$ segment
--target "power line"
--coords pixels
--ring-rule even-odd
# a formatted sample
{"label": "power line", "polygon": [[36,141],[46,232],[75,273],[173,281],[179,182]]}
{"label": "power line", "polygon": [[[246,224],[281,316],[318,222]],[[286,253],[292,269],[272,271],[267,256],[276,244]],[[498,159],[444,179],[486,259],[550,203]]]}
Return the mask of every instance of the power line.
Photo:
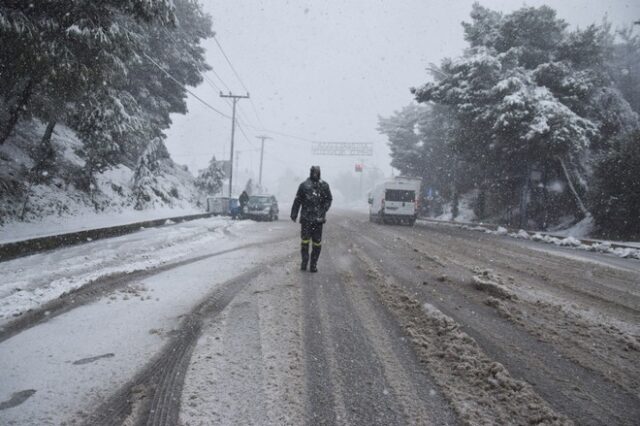
{"label": "power line", "polygon": [[236,105],[239,100],[249,98],[249,94],[243,95],[235,95],[230,92],[226,95],[221,92],[220,95],[221,98],[229,98],[233,100],[232,109],[232,115],[231,122],[232,120],[231,133],[231,144],[229,166],[229,196],[232,197],[233,166],[234,152],[234,139],[236,119]]}
{"label": "power line", "polygon": [[[184,90],[207,107],[226,119],[232,119],[232,117],[219,110],[201,98],[188,88],[170,73],[144,52],[143,56]],[[306,142],[309,143],[318,142],[318,140],[311,139],[304,137],[269,129],[262,126],[256,126],[249,123],[245,116],[244,118],[243,116],[244,126],[252,129],[285,137]],[[215,88],[216,86],[213,82],[206,80],[208,82]],[[248,136],[246,140],[249,140]]]}
{"label": "power line", "polygon": [[[248,93],[249,91],[239,74],[233,65],[230,59],[224,50],[221,44],[217,38],[215,34],[214,34],[213,38],[226,61],[240,83],[245,91]],[[257,111],[255,104],[251,98],[249,100],[255,115],[257,119],[259,124],[263,126],[262,122]]]}
{"label": "power line", "polygon": [[190,94],[199,101],[206,106],[215,112],[224,117],[228,119],[232,118],[209,104],[194,93],[185,86],[171,74],[154,61],[154,60],[145,53],[142,54],[154,65],[159,69],[184,90]]}
{"label": "power line", "polygon": [[227,91],[231,91],[231,89],[229,87],[225,82],[215,70],[216,69],[212,68],[211,71],[217,78]]}
{"label": "power line", "polygon": [[[211,79],[205,74],[203,74],[204,79],[207,84],[216,91],[216,93],[222,92],[222,91],[218,85]],[[237,120],[240,123],[244,121],[245,122],[249,123],[249,121],[246,117],[241,108],[239,104],[238,106],[237,113],[239,117]],[[228,106],[231,106],[231,102],[227,100],[229,99],[224,98],[223,99]],[[225,83],[225,87],[227,87],[226,85]],[[248,137],[247,140],[249,140]]]}
{"label": "power line", "polygon": [[[216,83],[205,74],[202,74],[204,79],[216,92],[217,93],[221,92],[222,90]],[[225,98],[224,101],[228,103],[228,102]]]}
{"label": "power line", "polygon": [[264,144],[266,139],[272,139],[271,137],[264,135],[259,135],[261,136],[257,136],[257,138],[261,139],[261,154],[260,158],[259,177],[259,184],[261,187],[262,183],[263,161],[264,157]]}
{"label": "power line", "polygon": [[257,150],[258,149],[253,143],[251,140],[246,134],[240,122],[237,120],[239,129],[242,134],[247,142],[253,147]]}
{"label": "power line", "polygon": [[229,58],[222,47],[215,34],[214,34],[213,38],[222,54],[233,72],[245,91],[249,93],[249,91],[240,76],[231,62]]}
{"label": "power line", "polygon": [[[238,110],[237,112],[240,120],[238,120],[247,124],[250,124],[250,121],[246,116],[243,110],[242,109],[241,105],[238,105]],[[249,127],[248,125],[247,127]]]}

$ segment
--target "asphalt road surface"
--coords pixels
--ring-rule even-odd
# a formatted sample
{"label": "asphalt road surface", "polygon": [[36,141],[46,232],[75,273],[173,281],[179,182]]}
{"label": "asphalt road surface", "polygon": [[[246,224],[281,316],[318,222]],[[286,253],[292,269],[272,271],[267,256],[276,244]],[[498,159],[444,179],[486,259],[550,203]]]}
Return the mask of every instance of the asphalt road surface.
{"label": "asphalt road surface", "polygon": [[[110,276],[4,324],[0,337],[0,424],[103,424],[200,425],[223,424],[393,425],[522,424],[638,425],[640,417],[640,262],[475,232],[438,224],[419,224],[413,227],[372,224],[364,214],[338,211],[329,216],[317,275],[299,271],[299,225],[284,221],[252,224],[240,231],[228,231],[229,248],[208,254],[202,253],[147,270]],[[75,342],[77,358],[70,357],[68,346],[57,348],[44,337],[52,335]],[[104,329],[121,330],[96,339],[86,337]],[[59,386],[50,375],[65,371]],[[268,238],[252,241],[257,233],[269,234]]]}

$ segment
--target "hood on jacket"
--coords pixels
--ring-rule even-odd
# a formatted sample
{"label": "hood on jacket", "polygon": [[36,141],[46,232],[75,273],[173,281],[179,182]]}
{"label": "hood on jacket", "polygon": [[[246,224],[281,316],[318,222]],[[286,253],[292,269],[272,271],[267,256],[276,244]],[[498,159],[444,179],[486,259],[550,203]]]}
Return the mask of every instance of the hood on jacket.
{"label": "hood on jacket", "polygon": [[319,181],[321,176],[321,173],[320,166],[312,166],[310,170],[310,179],[315,182]]}

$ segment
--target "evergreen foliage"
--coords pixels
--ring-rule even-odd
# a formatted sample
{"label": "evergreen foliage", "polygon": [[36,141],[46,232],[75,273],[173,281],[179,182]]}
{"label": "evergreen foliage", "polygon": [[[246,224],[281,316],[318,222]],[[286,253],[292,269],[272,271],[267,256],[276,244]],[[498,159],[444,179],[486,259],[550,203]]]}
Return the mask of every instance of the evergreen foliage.
{"label": "evergreen foliage", "polygon": [[[487,216],[514,226],[545,228],[567,214],[579,219],[589,214],[589,208],[599,208],[596,223],[602,230],[617,229],[608,222],[620,222],[620,218],[603,214],[602,201],[592,192],[613,187],[604,185],[592,172],[620,160],[620,151],[632,157],[638,153],[619,141],[639,127],[637,108],[637,73],[631,76],[629,70],[636,70],[640,62],[638,37],[626,30],[617,41],[606,23],[572,31],[549,7],[526,7],[505,15],[475,4],[471,13],[471,21],[463,24],[468,47],[461,57],[444,59],[439,66],[432,66],[433,81],[412,90],[419,105],[412,105],[388,118],[379,118],[379,131],[388,136],[393,165],[404,174],[422,177],[428,186],[436,189],[448,201],[454,201],[460,193],[474,192],[478,196],[474,207],[481,218]],[[638,222],[638,217],[627,216],[637,211],[618,205],[619,213],[627,218],[622,223]],[[615,198],[623,203],[634,198],[629,194]],[[626,184],[615,191],[631,191],[633,185]]]}
{"label": "evergreen foliage", "polygon": [[215,155],[210,161],[208,167],[200,171],[196,180],[196,185],[200,192],[206,196],[211,196],[217,194],[222,190],[223,182],[225,176],[221,162],[217,161]]}
{"label": "evergreen foliage", "polygon": [[593,180],[593,190],[590,194],[593,215],[597,223],[601,224],[602,231],[611,236],[624,239],[640,239],[640,130],[623,136],[611,151],[600,161],[595,165]]}
{"label": "evergreen foliage", "polygon": [[[32,2],[11,0],[0,3],[0,135],[0,145],[11,135],[19,120],[38,119],[47,125],[41,141],[42,147],[35,150],[34,167],[50,163],[55,156],[55,147],[49,142],[56,124],[61,123],[75,131],[84,144],[76,153],[86,162],[75,183],[93,195],[96,175],[118,164],[136,167],[136,185],[140,191],[137,206],[147,198],[140,185],[145,181],[143,168],[152,175],[159,172],[157,162],[149,161],[150,152],[163,150],[164,131],[171,125],[170,113],[186,113],[186,85],[198,85],[202,80],[202,73],[210,68],[205,62],[201,40],[212,35],[210,17],[203,13],[197,0],[127,0]],[[170,78],[160,67],[171,73],[179,83]],[[50,157],[42,162],[44,152]]]}
{"label": "evergreen foliage", "polygon": [[134,173],[133,192],[135,199],[135,209],[143,209],[158,202],[170,204],[170,194],[165,193],[158,185],[158,178],[161,173],[161,161],[169,158],[166,148],[160,138],[156,138],[149,143],[139,159]]}

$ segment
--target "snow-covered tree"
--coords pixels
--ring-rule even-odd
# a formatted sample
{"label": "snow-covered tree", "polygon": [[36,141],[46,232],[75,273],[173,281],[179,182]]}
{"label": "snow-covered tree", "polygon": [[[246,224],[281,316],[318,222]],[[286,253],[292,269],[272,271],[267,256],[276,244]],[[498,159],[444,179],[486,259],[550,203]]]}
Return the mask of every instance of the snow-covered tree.
{"label": "snow-covered tree", "polygon": [[246,191],[248,195],[254,195],[256,192],[257,194],[256,187],[256,186],[251,178],[249,178],[245,185],[244,191]]}
{"label": "snow-covered tree", "polygon": [[220,192],[222,188],[225,176],[221,162],[217,161],[215,155],[210,161],[207,168],[200,170],[195,182],[196,186],[204,196],[211,196]]}
{"label": "snow-covered tree", "polygon": [[[204,14],[198,2],[194,0],[174,0],[174,8],[175,21],[173,25],[159,25],[135,21],[127,16],[121,16],[123,26],[130,28],[139,28],[135,31],[141,34],[136,46],[136,53],[126,64],[128,72],[122,89],[137,100],[140,110],[140,131],[119,138],[126,147],[124,151],[127,160],[135,160],[144,148],[146,140],[155,137],[163,137],[163,133],[171,124],[170,114],[183,114],[187,112],[185,86],[196,86],[202,82],[202,73],[210,69],[204,58],[204,50],[200,44],[201,40],[212,36],[210,17]],[[178,80],[182,84],[177,84],[166,72]]]}
{"label": "snow-covered tree", "polygon": [[135,208],[140,210],[159,201],[170,204],[171,202],[170,197],[158,186],[159,182],[158,179],[162,172],[161,167],[161,161],[169,159],[169,156],[165,146],[160,138],[154,138],[148,145],[140,157],[136,166],[133,181],[133,192],[135,200]]}
{"label": "snow-covered tree", "polygon": [[620,40],[613,45],[613,52],[612,59],[608,64],[608,71],[612,76],[615,84],[635,112],[640,114],[640,34],[636,27],[632,27],[623,30],[619,32]]}
{"label": "snow-covered tree", "polygon": [[[171,0],[108,0],[97,2],[62,0],[54,3],[10,1],[0,5],[0,39],[3,45],[2,64],[2,80],[4,86],[15,92],[3,100],[10,119],[0,130],[0,143],[4,142],[11,132],[21,114],[32,114],[49,124],[64,120],[69,106],[73,106],[80,96],[94,86],[107,83],[114,72],[126,72],[123,66],[126,56],[134,54],[130,47],[136,38],[127,28],[116,25],[116,17],[125,14],[134,19],[167,23],[174,19]],[[3,53],[8,45],[7,54]]]}
{"label": "snow-covered tree", "polygon": [[[456,128],[447,140],[459,160],[476,167],[466,167],[466,176],[472,175],[475,185],[480,188],[488,187],[493,196],[489,198],[496,214],[505,209],[520,211],[521,224],[525,227],[528,207],[540,212],[550,210],[547,182],[564,179],[570,189],[560,203],[566,215],[567,202],[571,201],[575,215],[588,214],[584,197],[589,188],[591,152],[608,147],[608,142],[638,126],[637,116],[619,91],[612,87],[607,68],[609,62],[612,40],[608,25],[592,25],[583,30],[568,31],[566,22],[556,17],[555,11],[549,7],[523,8],[505,15],[475,4],[471,14],[471,22],[464,24],[465,38],[471,44],[462,57],[444,60],[438,70],[438,79],[413,90],[418,102],[447,106],[455,116]],[[540,222],[547,223],[546,215]]]}

